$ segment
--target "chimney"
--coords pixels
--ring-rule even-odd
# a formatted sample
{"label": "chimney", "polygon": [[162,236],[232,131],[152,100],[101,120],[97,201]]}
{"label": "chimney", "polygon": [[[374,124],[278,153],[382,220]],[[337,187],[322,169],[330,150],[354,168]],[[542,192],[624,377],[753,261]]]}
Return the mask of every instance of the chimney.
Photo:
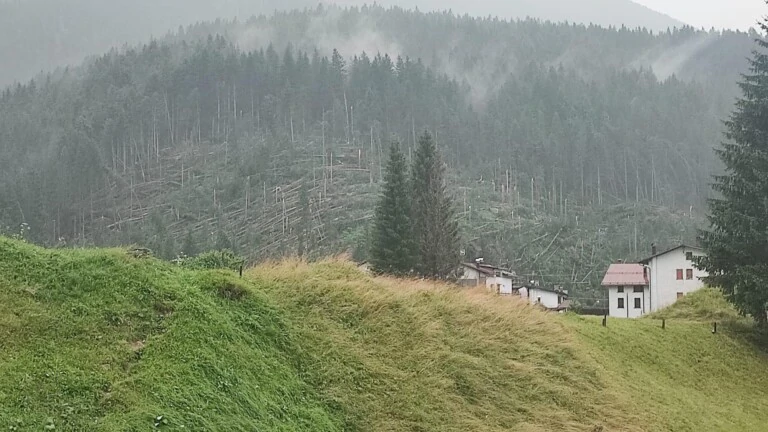
{"label": "chimney", "polygon": [[656,256],[657,254],[657,247],[655,243],[654,242],[651,246],[652,250],[652,256]]}

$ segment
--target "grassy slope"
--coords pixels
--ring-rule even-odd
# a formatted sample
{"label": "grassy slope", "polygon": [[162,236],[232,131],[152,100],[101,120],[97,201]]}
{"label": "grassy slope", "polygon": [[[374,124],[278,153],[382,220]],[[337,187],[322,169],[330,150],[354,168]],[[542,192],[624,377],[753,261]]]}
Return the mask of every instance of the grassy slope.
{"label": "grassy slope", "polygon": [[317,398],[311,388],[300,379],[293,350],[296,346],[278,313],[255,291],[238,300],[229,300],[218,291],[237,292],[237,281],[224,274],[186,272],[156,261],[129,258],[124,251],[48,251],[0,238],[0,429],[40,431],[53,425],[56,430],[151,431],[154,417],[164,415],[170,430],[241,430],[338,430],[340,423]]}
{"label": "grassy slope", "polygon": [[768,368],[768,358],[738,336],[726,333],[713,336],[705,323],[671,321],[663,333],[654,320],[612,322],[606,330],[595,320],[546,314],[521,303],[476,292],[461,292],[428,283],[368,278],[345,262],[325,262],[311,266],[295,262],[260,266],[242,281],[224,273],[184,271],[156,261],[129,258],[124,251],[48,251],[0,238],[0,428],[41,431],[50,418],[59,430],[150,430],[154,416],[166,415],[169,430],[503,431],[587,431],[702,430],[759,430],[768,420],[762,401],[768,400],[768,383],[761,377]]}
{"label": "grassy slope", "polygon": [[[626,394],[632,397],[633,409],[645,413],[652,430],[667,431],[763,431],[768,423],[768,359],[766,339],[753,330],[751,320],[741,317],[719,292],[713,289],[705,289],[689,295],[670,307],[642,320],[611,320],[606,328],[601,327],[600,318],[570,316],[567,320],[569,326],[583,343],[582,347],[602,370],[601,376],[623,388]],[[712,334],[713,322],[718,322],[718,334]],[[662,329],[662,318],[666,319],[666,329]]]}
{"label": "grassy slope", "polygon": [[[320,373],[324,395],[338,401],[355,420],[366,430],[589,430],[602,425],[606,430],[691,431],[762,431],[768,422],[768,355],[738,332],[747,328],[717,294],[708,290],[680,305],[691,314],[667,312],[678,317],[703,317],[706,322],[670,319],[664,331],[656,320],[612,320],[606,329],[594,318],[545,314],[510,299],[502,299],[479,292],[460,293],[426,283],[364,278],[349,268],[346,279],[338,277],[338,268],[325,264],[313,267],[286,263],[256,268],[251,275],[262,283],[266,293],[290,315],[301,318],[300,336],[307,347],[330,346],[327,350],[310,351],[320,369],[338,361],[338,365]],[[710,317],[729,320],[718,335],[711,335]]]}

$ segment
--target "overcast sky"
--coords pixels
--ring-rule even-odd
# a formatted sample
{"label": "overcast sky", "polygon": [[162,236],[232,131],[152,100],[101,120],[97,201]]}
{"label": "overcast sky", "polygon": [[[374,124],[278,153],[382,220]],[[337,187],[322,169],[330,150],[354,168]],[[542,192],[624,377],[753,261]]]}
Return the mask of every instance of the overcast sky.
{"label": "overcast sky", "polygon": [[768,7],[763,0],[633,0],[636,2],[671,16],[696,27],[715,28],[747,29],[755,26],[756,21],[762,16],[768,14]]}

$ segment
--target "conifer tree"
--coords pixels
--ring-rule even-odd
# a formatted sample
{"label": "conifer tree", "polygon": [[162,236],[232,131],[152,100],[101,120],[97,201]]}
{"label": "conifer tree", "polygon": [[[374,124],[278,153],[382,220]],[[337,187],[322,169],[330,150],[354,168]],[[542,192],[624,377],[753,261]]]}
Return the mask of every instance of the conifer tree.
{"label": "conifer tree", "polygon": [[[699,259],[698,265],[709,273],[708,284],[722,289],[727,298],[744,314],[749,314],[762,326],[768,325],[766,310],[768,306],[768,139],[768,64],[767,41],[760,39],[756,40],[761,50],[754,52],[749,73],[744,75],[740,85],[743,95],[737,102],[733,113],[727,123],[726,141],[717,152],[725,167],[725,174],[715,177],[713,188],[719,196],[709,201],[711,229],[701,232],[700,240],[708,256]],[[763,30],[768,31],[768,20],[760,24]]]}
{"label": "conifer tree", "polygon": [[414,261],[416,254],[416,243],[414,239],[411,223],[411,206],[406,160],[397,143],[393,143],[391,149],[382,191],[375,213],[375,218],[371,254],[371,262],[374,272],[396,275],[407,275],[414,267]]}
{"label": "conifer tree", "polygon": [[458,226],[452,200],[447,192],[445,182],[445,169],[432,136],[426,131],[419,139],[418,147],[413,163],[411,180],[413,197],[413,226],[418,245],[419,257],[417,261],[419,265],[418,270],[421,275],[430,278],[444,279],[452,277],[458,268],[459,260],[459,239]]}

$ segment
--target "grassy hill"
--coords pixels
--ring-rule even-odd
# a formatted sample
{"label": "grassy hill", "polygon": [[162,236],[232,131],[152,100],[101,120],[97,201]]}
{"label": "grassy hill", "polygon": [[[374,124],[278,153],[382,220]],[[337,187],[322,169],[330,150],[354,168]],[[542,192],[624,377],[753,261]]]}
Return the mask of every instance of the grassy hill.
{"label": "grassy hill", "polygon": [[0,237],[0,427],[15,430],[190,430],[503,431],[565,431],[760,430],[768,418],[761,401],[768,399],[768,356],[744,337],[729,330],[712,336],[707,323],[671,320],[663,332],[655,320],[611,321],[606,329],[593,319],[548,314],[511,299],[501,300],[484,292],[462,291],[426,282],[371,278],[344,261],[272,263],[252,269],[243,279],[225,272],[187,270],[149,258],[135,258],[124,250],[46,250]]}

